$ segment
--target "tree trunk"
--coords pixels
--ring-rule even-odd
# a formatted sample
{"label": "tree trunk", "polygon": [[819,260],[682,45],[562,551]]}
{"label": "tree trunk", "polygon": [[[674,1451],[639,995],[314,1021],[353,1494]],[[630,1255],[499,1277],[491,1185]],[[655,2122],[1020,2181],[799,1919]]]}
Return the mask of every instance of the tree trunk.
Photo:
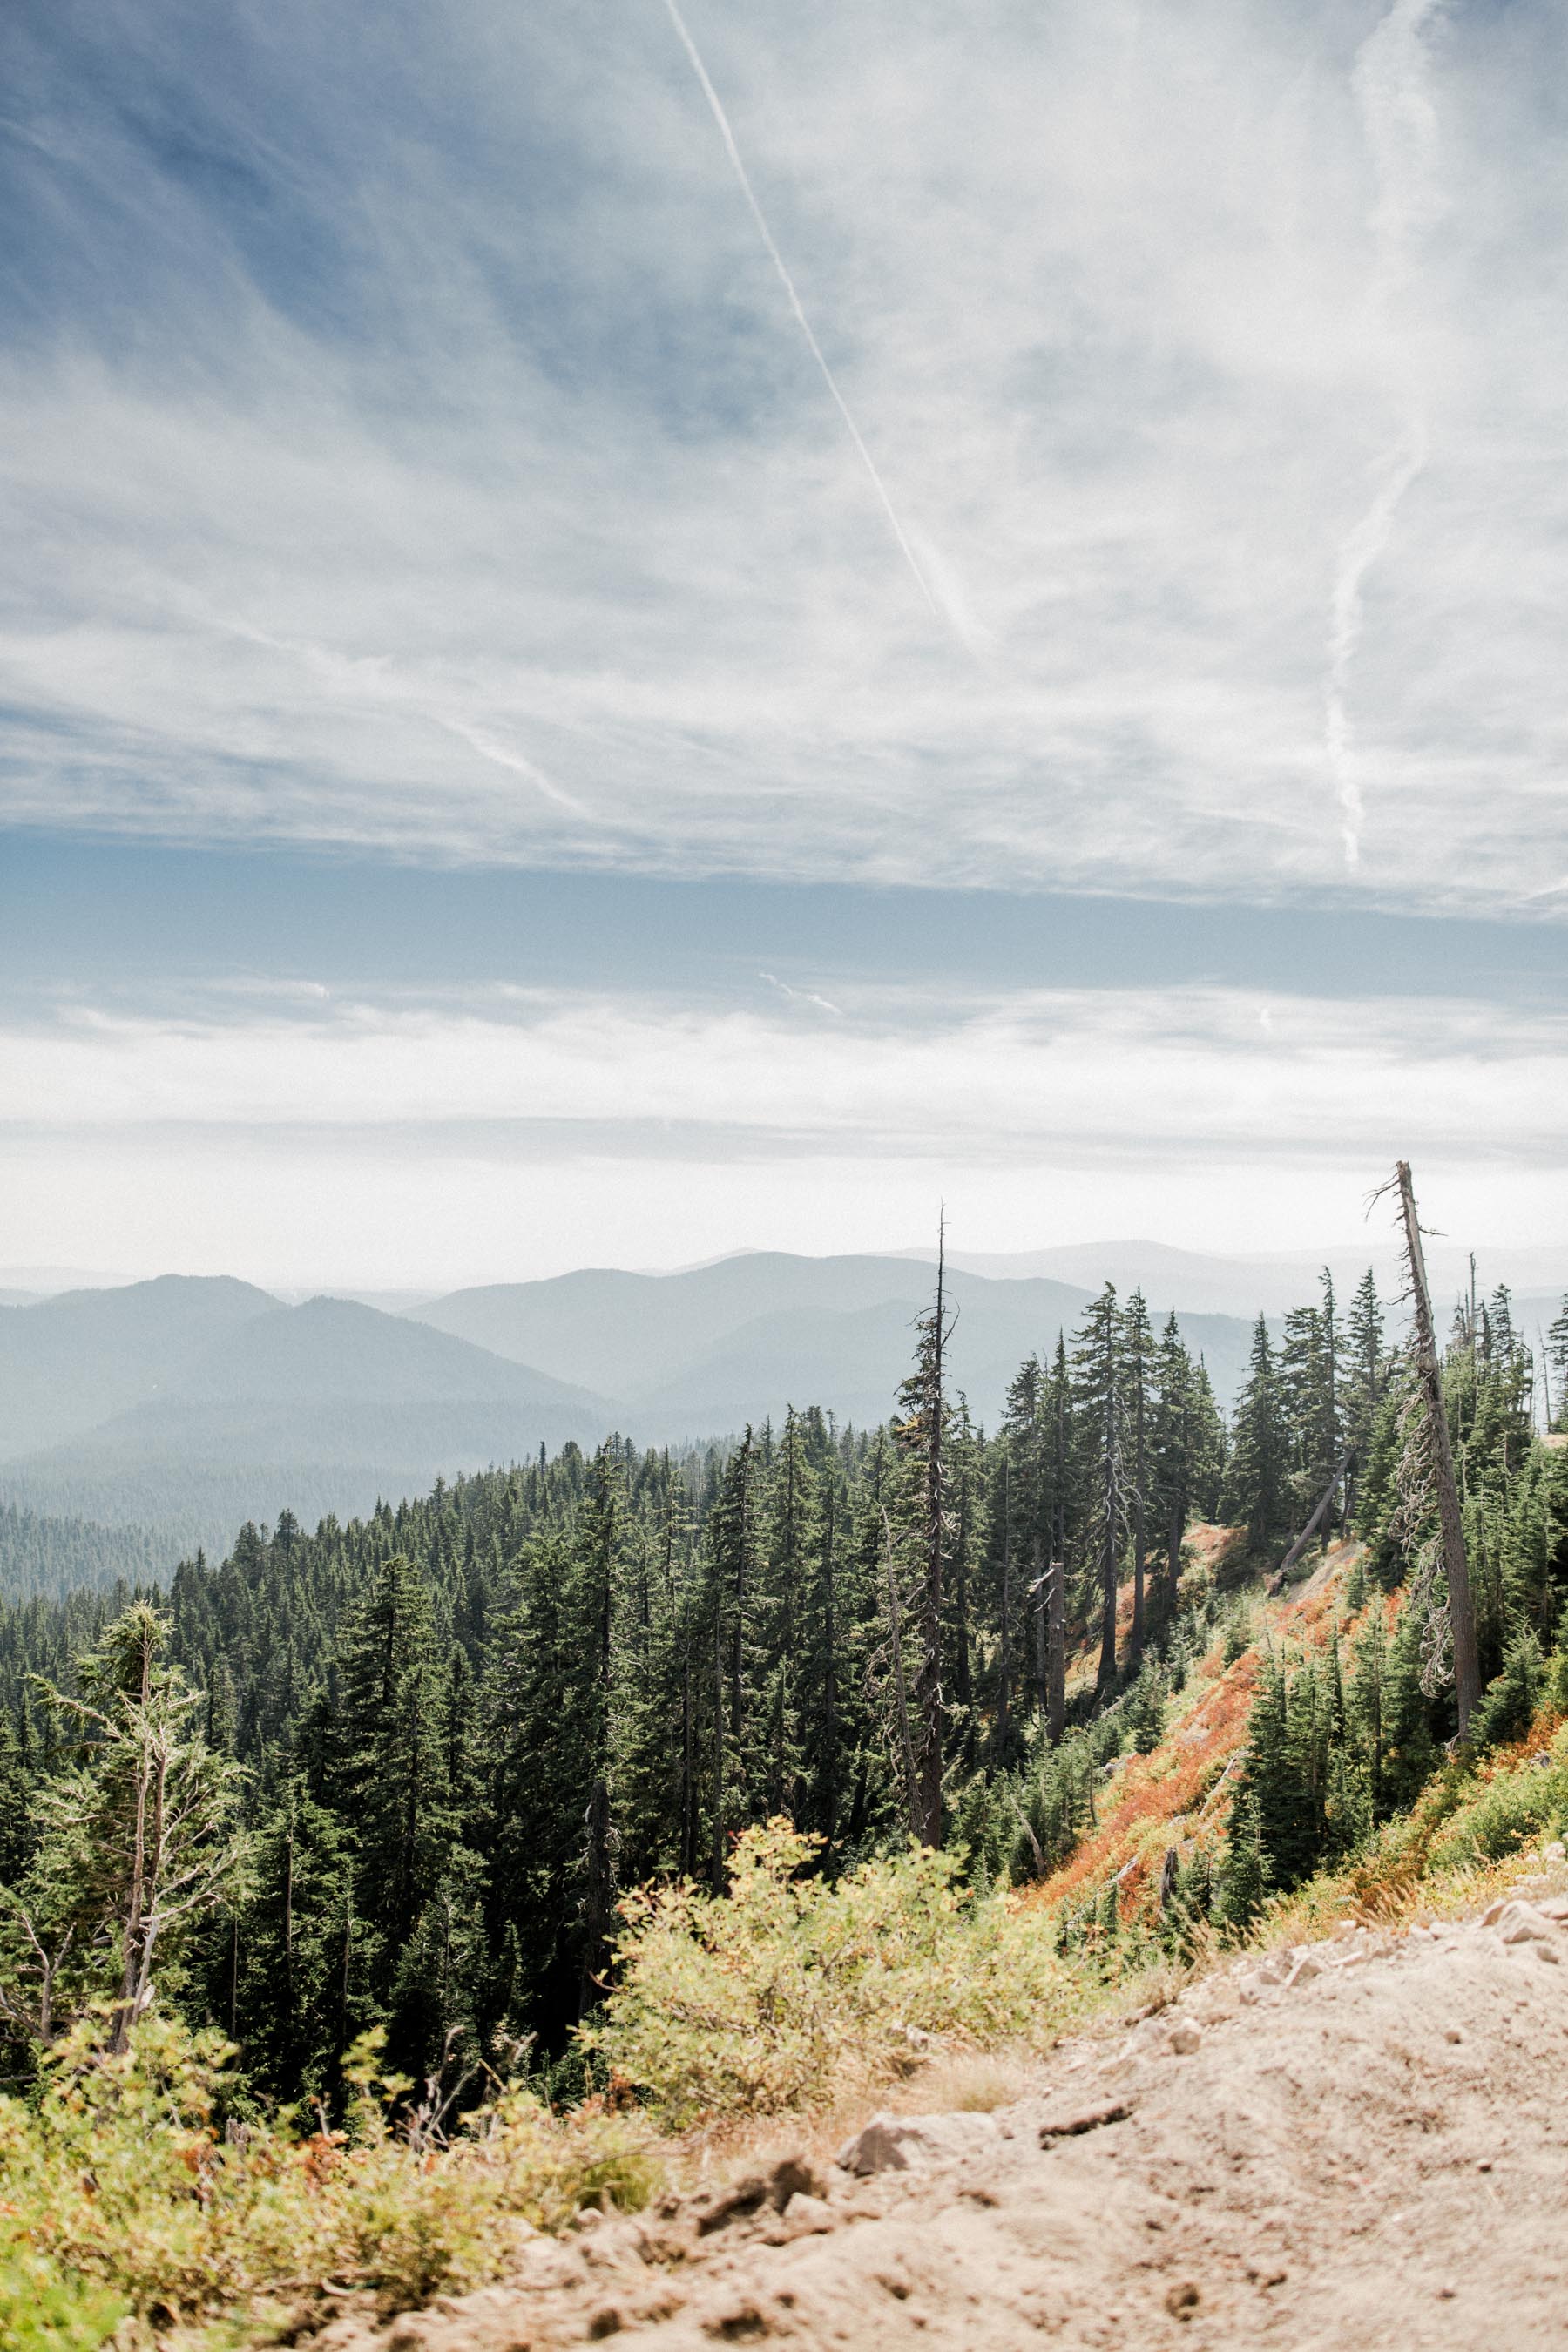
{"label": "tree trunk", "polygon": [[997,1759],[1005,1760],[1007,1753],[1010,1732],[1011,1622],[1012,1584],[1011,1532],[1006,1521],[1006,1471],[1004,1465],[1004,1546],[1002,1568],[998,1654],[998,1690],[995,1742]]}
{"label": "tree trunk", "polygon": [[1303,1528],[1293,1541],[1269,1583],[1269,1592],[1276,1591],[1289,1570],[1305,1550],[1328,1512],[1342,1478],[1346,1476],[1355,1459],[1355,1448],[1348,1446],[1334,1469],[1329,1484]]}
{"label": "tree trunk", "polygon": [[613,1883],[610,1846],[610,1809],[608,1785],[602,1772],[594,1782],[586,1814],[586,1884],[584,1906],[584,1942],[579,1989],[579,2017],[585,2015],[593,2005],[597,1990],[596,1979],[605,1962],[612,1910]]}
{"label": "tree trunk", "polygon": [[[153,1767],[143,1711],[141,1753],[137,1759],[132,1865],[126,1908],[121,2000],[115,2014],[110,2046],[113,2054],[124,2054],[134,2018],[146,1898],[146,1855],[147,1808]],[[144,1640],[139,1704],[144,1712],[150,1700],[152,1649]]]}
{"label": "tree trunk", "polygon": [[943,1766],[942,1619],[944,1534],[942,1442],[944,1315],[944,1249],[940,1234],[932,1344],[926,1399],[925,1571],[922,1594],[921,1660],[916,1687],[921,1738],[914,1812],[916,1833],[927,1846],[941,1844]]}
{"label": "tree trunk", "polygon": [[1105,1385],[1104,1424],[1102,1433],[1102,1526],[1101,1552],[1102,1619],[1100,1655],[1097,1674],[1097,1691],[1102,1694],[1110,1688],[1116,1678],[1116,1621],[1118,1594],[1117,1431],[1116,1426],[1117,1401],[1114,1367],[1108,1344],[1104,1373]]}
{"label": "tree trunk", "polygon": [[890,1521],[883,1509],[884,1559],[890,1645],[900,1750],[904,1765],[911,1834],[920,1841],[923,1832],[923,1815],[919,1772],[912,1738],[902,1650],[902,1616],[897,1587]]}
{"label": "tree trunk", "polygon": [[724,1699],[721,1620],[716,1609],[714,1624],[713,1795],[713,1812],[711,1847],[711,1885],[714,1894],[721,1893],[723,1885],[724,1745]]}
{"label": "tree trunk", "polygon": [[1131,1641],[1131,1656],[1134,1670],[1142,1661],[1145,1634],[1145,1502],[1146,1465],[1145,1404],[1142,1361],[1137,1365],[1138,1384],[1136,1401],[1133,1533],[1134,1577],[1133,1611]]}
{"label": "tree trunk", "polygon": [[1065,1733],[1066,1612],[1065,1607],[1066,1565],[1065,1554],[1059,1548],[1049,1570],[1047,1685],[1047,1719],[1048,1735],[1053,1744],[1059,1744]]}
{"label": "tree trunk", "polygon": [[1464,1738],[1480,1694],[1476,1628],[1457,1486],[1415,1196],[1409,1163],[1397,1162],[1395,1181],[1399,1191],[1411,1284],[1414,1326],[1413,1356],[1428,1417],[1436,1478],[1454,1658],[1458,1736]]}

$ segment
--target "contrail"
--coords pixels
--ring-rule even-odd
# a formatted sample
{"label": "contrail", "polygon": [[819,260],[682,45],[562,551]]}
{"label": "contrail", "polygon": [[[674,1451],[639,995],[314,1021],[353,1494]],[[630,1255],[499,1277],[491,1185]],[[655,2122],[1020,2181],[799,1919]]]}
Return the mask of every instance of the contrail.
{"label": "contrail", "polygon": [[713,116],[737,180],[805,340],[877,495],[901,554],[931,612],[939,618],[944,617],[921,569],[877,467],[827,363],[754,192],[722,105],[675,0],[666,0],[667,9]]}
{"label": "contrail", "polygon": [[[1432,210],[1436,117],[1427,89],[1422,32],[1445,0],[1396,0],[1356,57],[1354,89],[1377,174],[1379,195],[1372,224],[1377,254],[1370,305],[1381,320],[1408,275],[1408,241]],[[1406,421],[1373,501],[1337,551],[1331,597],[1325,700],[1325,749],[1339,807],[1345,865],[1352,872],[1358,865],[1364,803],[1353,770],[1347,699],[1350,674],[1361,635],[1364,579],[1388,546],[1399,504],[1426,463],[1429,444],[1423,404],[1414,381],[1406,387]]]}

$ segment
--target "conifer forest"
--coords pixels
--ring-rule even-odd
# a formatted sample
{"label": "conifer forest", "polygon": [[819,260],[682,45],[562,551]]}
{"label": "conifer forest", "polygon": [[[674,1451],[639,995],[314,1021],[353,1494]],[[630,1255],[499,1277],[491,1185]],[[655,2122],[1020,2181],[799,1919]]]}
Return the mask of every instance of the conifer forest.
{"label": "conifer forest", "polygon": [[[625,1896],[680,1879],[721,1895],[738,1834],[781,1817],[812,1840],[810,1869],[830,1880],[911,1841],[950,1850],[971,1884],[1026,1885],[1073,1854],[1116,1758],[1154,1748],[1192,1664],[1217,1640],[1245,1647],[1245,1597],[1352,1532],[1363,1538],[1341,1632],[1313,1651],[1266,1650],[1224,1846],[1171,1872],[1155,1933],[1240,1932],[1268,1895],[1354,1852],[1425,1785],[1456,1731],[1437,1500],[1409,1347],[1369,1276],[1346,1301],[1329,1280],[1275,1332],[1258,1318],[1247,1381],[1228,1426],[1177,1329],[1107,1285],[1073,1334],[1019,1366],[1000,1426],[979,1429],[945,1375],[951,1314],[941,1286],[912,1332],[910,1371],[882,1427],[853,1429],[810,1405],[721,1443],[647,1454],[624,1437],[456,1480],[350,1524],[244,1526],[225,1559],[187,1559],[168,1585],[22,1601],[0,1616],[0,2020],[6,2076],[23,2085],[69,2021],[107,2001],[125,2030],[152,1997],[237,2046],[240,2104],[258,2113],[340,2098],[343,2056],[374,2027],[401,2076],[445,2083],[458,2105],[521,2070],[556,2099],[583,2095],[585,2021],[612,1979]],[[1546,1428],[1568,1394],[1568,1301],[1538,1364],[1500,1292],[1456,1311],[1440,1372],[1471,1581],[1482,1697],[1468,1738],[1495,1744],[1527,1728],[1568,1632],[1568,1455]],[[1063,1943],[1097,1933],[1114,1886],[1061,1911]],[[1194,1529],[1237,1529],[1213,1576],[1191,1575]]]}

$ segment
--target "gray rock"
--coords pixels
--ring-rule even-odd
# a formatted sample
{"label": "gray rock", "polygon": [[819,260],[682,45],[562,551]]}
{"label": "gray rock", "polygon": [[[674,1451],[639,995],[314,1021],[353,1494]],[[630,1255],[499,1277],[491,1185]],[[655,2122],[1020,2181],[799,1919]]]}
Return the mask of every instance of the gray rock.
{"label": "gray rock", "polygon": [[990,2115],[958,2113],[909,2116],[881,2115],[875,2116],[840,2149],[837,2161],[841,2169],[860,2177],[893,2170],[925,2169],[942,2161],[965,2155],[996,2137],[998,2126]]}

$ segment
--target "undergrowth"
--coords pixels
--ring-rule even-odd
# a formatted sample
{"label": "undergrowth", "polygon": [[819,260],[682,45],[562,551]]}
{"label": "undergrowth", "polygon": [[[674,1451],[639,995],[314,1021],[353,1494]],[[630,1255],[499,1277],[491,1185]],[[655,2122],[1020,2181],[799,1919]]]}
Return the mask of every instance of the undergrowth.
{"label": "undergrowth", "polygon": [[509,2088],[448,2146],[435,2147],[391,2129],[387,2107],[408,2085],[377,2074],[374,2036],[355,2051],[348,2127],[303,2133],[250,2126],[226,2139],[214,2125],[228,2046],[154,2014],[142,2021],[123,2056],[112,2053],[101,2021],[81,2024],[50,2053],[37,2098],[0,2100],[0,2344],[30,2352],[88,2352],[129,2323],[132,2336],[226,2315],[241,2335],[293,2332],[331,2309],[332,2289],[369,2289],[383,2316],[497,2275],[529,2226],[554,2229],[590,2201],[639,2209],[662,2178],[648,2124],[592,2105],[561,2118],[528,2092]]}
{"label": "undergrowth", "polygon": [[[219,2132],[228,2046],[153,2012],[117,2057],[101,2020],[82,2023],[50,2053],[33,2098],[0,2097],[0,2344],[13,2352],[89,2352],[169,2336],[230,2346],[270,2340],[322,2323],[343,2289],[360,2289],[384,2316],[505,2273],[528,2227],[559,2229],[585,2203],[640,2209],[666,2178],[660,2141],[700,2123],[839,2107],[920,2068],[928,2053],[1043,2049],[1069,2024],[1146,1996],[1155,1977],[1197,1973],[1227,1948],[1211,1927],[1172,1954],[1122,1930],[1062,1955],[1057,1908],[962,1885],[954,1856],[914,1851],[872,1862],[836,1883],[813,1874],[814,1841],[776,1822],[737,1842],[727,1899],[679,1885],[630,1897],[614,1989],[583,2039],[590,2072],[614,2093],[561,2115],[527,2089],[506,2089],[444,2145],[392,2125],[409,2085],[382,2075],[374,2035],[354,2052],[345,2127],[308,2129],[300,2118]],[[1568,1828],[1568,1721],[1549,1707],[1511,1748],[1446,1761],[1410,1811],[1376,1832],[1352,1862],[1267,1904],[1245,1941],[1262,1945],[1321,1937],[1347,1916],[1387,1925],[1476,1907]]]}
{"label": "undergrowth", "polygon": [[978,2048],[1004,2042],[1048,2043],[1081,2002],[1079,1984],[1033,1917],[1001,1893],[978,1893],[961,1885],[953,1855],[918,1850],[870,1862],[837,1882],[801,1874],[819,1843],[778,1821],[743,1833],[732,1855],[727,1900],[683,1885],[638,1894],[623,1906],[627,1927],[604,2015],[584,2036],[604,2063],[635,2086],[665,2127],[677,2130],[713,2116],[825,2107],[910,2069],[925,2035]]}

